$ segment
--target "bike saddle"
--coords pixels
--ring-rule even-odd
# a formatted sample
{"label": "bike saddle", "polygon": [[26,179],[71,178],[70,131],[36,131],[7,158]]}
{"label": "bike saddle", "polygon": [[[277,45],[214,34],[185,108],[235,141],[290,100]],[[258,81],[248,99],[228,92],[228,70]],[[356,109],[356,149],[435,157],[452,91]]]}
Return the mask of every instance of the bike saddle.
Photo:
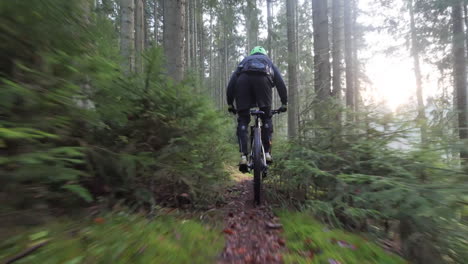
{"label": "bike saddle", "polygon": [[265,113],[263,111],[257,110],[250,110],[250,114],[253,115],[264,115]]}

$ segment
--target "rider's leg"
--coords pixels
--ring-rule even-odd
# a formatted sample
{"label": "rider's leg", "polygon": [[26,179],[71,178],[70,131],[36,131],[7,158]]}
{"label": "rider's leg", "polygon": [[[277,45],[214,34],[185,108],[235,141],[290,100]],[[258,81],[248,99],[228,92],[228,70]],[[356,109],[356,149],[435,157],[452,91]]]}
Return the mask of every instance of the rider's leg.
{"label": "rider's leg", "polygon": [[262,128],[262,140],[264,147],[266,155],[267,161],[271,162],[271,157],[270,153],[271,147],[271,140],[273,131],[271,110],[272,100],[272,84],[269,78],[263,75],[264,76],[258,76],[255,78],[254,85],[255,96],[256,102],[259,107],[265,114],[262,118],[263,127]]}
{"label": "rider's leg", "polygon": [[269,106],[265,107],[261,107],[260,110],[264,112],[265,112],[265,114],[262,119],[263,126],[262,129],[262,140],[264,147],[265,153],[270,153],[271,149],[271,143],[273,130],[272,117],[271,112],[271,108],[272,107]]}
{"label": "rider's leg", "polygon": [[238,122],[237,133],[239,145],[239,149],[241,153],[241,155],[247,156],[248,152],[248,129],[250,121],[250,112],[247,108],[247,110],[240,110],[238,113]]}
{"label": "rider's leg", "polygon": [[245,165],[247,164],[248,146],[248,131],[250,119],[250,108],[255,98],[251,88],[251,81],[249,76],[244,73],[239,76],[236,85],[236,104],[238,111],[238,122],[237,133],[240,151],[242,156],[239,164],[241,165],[245,163]]}

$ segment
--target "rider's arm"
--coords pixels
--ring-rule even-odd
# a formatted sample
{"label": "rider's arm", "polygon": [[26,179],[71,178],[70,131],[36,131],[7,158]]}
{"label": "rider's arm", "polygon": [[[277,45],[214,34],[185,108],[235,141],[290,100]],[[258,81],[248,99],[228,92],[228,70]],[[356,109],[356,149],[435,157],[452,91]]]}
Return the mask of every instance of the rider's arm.
{"label": "rider's arm", "polygon": [[233,105],[235,94],[235,88],[237,80],[237,71],[235,71],[232,75],[227,87],[227,101],[228,105]]}
{"label": "rider's arm", "polygon": [[288,96],[286,86],[280,72],[276,66],[274,64],[273,66],[274,74],[274,78],[273,80],[276,87],[281,100],[281,103],[285,105],[287,104],[288,100]]}

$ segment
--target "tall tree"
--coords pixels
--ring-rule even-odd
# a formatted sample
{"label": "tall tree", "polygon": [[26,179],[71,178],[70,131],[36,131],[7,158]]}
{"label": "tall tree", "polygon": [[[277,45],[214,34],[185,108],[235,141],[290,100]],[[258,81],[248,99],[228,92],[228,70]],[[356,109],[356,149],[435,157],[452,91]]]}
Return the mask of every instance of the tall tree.
{"label": "tall tree", "polygon": [[160,7],[159,6],[160,1],[158,0],[153,0],[153,29],[154,43],[156,46],[159,42],[158,43],[159,35],[159,18],[158,11]]}
{"label": "tall tree", "polygon": [[330,52],[329,34],[328,13],[328,0],[312,0],[313,16],[314,40],[314,49],[315,83],[314,83],[316,95],[319,100],[323,100],[331,95]]}
{"label": "tall tree", "polygon": [[191,12],[190,6],[192,1],[188,0],[190,1],[186,2],[185,9],[185,21],[184,19],[185,26],[184,30],[185,48],[185,67],[188,68],[191,66],[191,58],[190,54],[191,50],[191,32],[190,23],[191,23],[190,16],[191,18],[190,10]]}
{"label": "tall tree", "polygon": [[270,55],[271,57],[272,47],[272,26],[273,22],[272,11],[272,0],[266,0],[267,2],[267,34],[268,32],[267,39],[267,49],[269,53],[270,51]]}
{"label": "tall tree", "polygon": [[[362,40],[361,39],[362,30],[358,26],[357,22],[358,12],[359,11],[358,6],[358,0],[352,0],[352,35],[353,33],[352,42],[352,55],[354,71],[353,77],[354,99],[354,111],[358,111],[359,106],[360,94],[359,81],[360,65],[358,57],[358,51],[359,49],[358,40]],[[356,120],[360,117],[356,114]]]}
{"label": "tall tree", "polygon": [[247,0],[247,3],[245,11],[246,22],[247,40],[247,51],[249,51],[258,44],[258,39],[259,25],[257,4],[257,0]]}
{"label": "tall tree", "polygon": [[135,47],[134,20],[134,13],[135,5],[134,0],[121,0],[121,33],[120,37],[121,41],[121,47],[120,47],[122,59],[122,67],[127,74],[128,74],[134,70],[135,56]]}
{"label": "tall tree", "polygon": [[167,62],[167,70],[170,77],[177,81],[181,81],[184,76],[185,62],[184,58],[185,50],[184,34],[185,8],[186,0],[164,0],[164,23],[163,42],[164,50]]}
{"label": "tall tree", "polygon": [[298,98],[297,100],[298,87],[297,57],[296,32],[295,13],[294,2],[297,0],[286,0],[287,26],[288,50],[288,76],[289,86],[288,95],[290,108],[288,112],[288,135],[291,139],[297,137],[298,129]]}
{"label": "tall tree", "polygon": [[351,0],[345,1],[344,2],[344,24],[345,46],[345,58],[346,70],[345,68],[346,74],[346,105],[349,110],[353,111],[355,106],[354,85],[354,74],[353,55],[353,51],[352,40],[353,34],[352,30],[353,26],[352,9]]}
{"label": "tall tree", "polygon": [[463,13],[465,29],[465,46],[466,44],[465,50],[468,54],[468,1],[464,1],[466,2],[463,5]]}
{"label": "tall tree", "polygon": [[426,123],[425,108],[423,98],[422,75],[421,73],[419,47],[419,42],[416,29],[414,9],[414,1],[410,0],[408,4],[408,8],[410,16],[411,48],[411,54],[413,58],[414,70],[415,77],[416,83],[416,94],[418,106],[418,117],[420,129],[421,136],[421,140],[422,144],[426,144]]}
{"label": "tall tree", "polygon": [[140,73],[143,69],[143,64],[142,55],[145,45],[145,13],[144,4],[143,0],[135,0],[135,52],[136,50],[135,59],[135,71]]}
{"label": "tall tree", "polygon": [[333,67],[332,66],[333,72],[333,95],[337,97],[337,98],[341,98],[342,82],[341,83],[342,73],[342,69],[343,51],[342,47],[343,41],[342,37],[343,33],[343,0],[333,0],[332,26],[332,37],[333,45],[332,49]]}
{"label": "tall tree", "polygon": [[201,82],[202,82],[204,81],[205,73],[205,29],[203,16],[204,6],[204,2],[201,0],[197,0],[198,2],[196,10],[197,16],[197,43],[199,56],[198,57],[199,63],[198,61],[199,76]]}
{"label": "tall tree", "polygon": [[[453,39],[453,72],[454,86],[456,98],[456,107],[458,114],[458,127],[460,140],[468,140],[468,111],[467,82],[465,44],[465,34],[463,24],[463,19],[462,4],[460,0],[455,0],[452,6]],[[460,156],[465,166],[468,162],[468,151],[465,149],[461,149]]]}

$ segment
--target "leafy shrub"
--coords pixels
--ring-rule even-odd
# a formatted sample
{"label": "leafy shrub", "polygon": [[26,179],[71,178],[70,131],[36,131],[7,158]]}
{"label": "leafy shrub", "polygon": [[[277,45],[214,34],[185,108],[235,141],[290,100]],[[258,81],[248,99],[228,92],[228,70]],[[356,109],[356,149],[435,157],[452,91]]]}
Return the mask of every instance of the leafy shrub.
{"label": "leafy shrub", "polygon": [[165,77],[162,53],[158,47],[145,53],[146,63],[144,73],[127,76],[120,69],[116,33],[107,16],[85,13],[87,1],[46,0],[29,3],[22,1],[7,1],[0,4],[1,26],[0,49],[2,56],[0,102],[0,197],[13,197],[2,207],[29,208],[35,203],[64,204],[81,198],[90,201],[101,196],[111,197],[113,201],[123,199],[136,206],[154,206],[158,201],[178,205],[177,197],[185,193],[186,202],[198,205],[214,201],[219,186],[226,179],[223,164],[228,148],[226,136],[226,121],[203,96],[194,93],[193,84],[189,81],[176,85]]}
{"label": "leafy shrub", "polygon": [[421,148],[413,148],[403,151],[390,147],[391,143],[407,135],[380,131],[368,125],[364,131],[359,126],[345,130],[357,135],[336,140],[336,135],[312,134],[305,137],[298,143],[282,147],[276,155],[277,161],[274,166],[275,177],[269,179],[283,197],[332,225],[342,226],[355,230],[370,232],[383,237],[397,233],[403,241],[402,250],[408,258],[416,263],[442,263],[446,257],[463,264],[468,247],[466,240],[458,238],[467,235],[467,222],[461,216],[466,189],[466,176],[459,168],[443,162],[441,151],[435,146],[428,145]]}
{"label": "leafy shrub", "polygon": [[169,216],[161,216],[151,221],[139,216],[122,214],[111,214],[96,218],[92,221],[86,220],[79,224],[66,222],[52,223],[35,230],[29,230],[24,234],[7,239],[0,242],[0,259],[5,261],[33,246],[43,243],[48,242],[44,247],[18,260],[17,263],[155,263],[211,263],[216,259],[224,244],[223,237],[219,232],[192,220],[184,220]]}

